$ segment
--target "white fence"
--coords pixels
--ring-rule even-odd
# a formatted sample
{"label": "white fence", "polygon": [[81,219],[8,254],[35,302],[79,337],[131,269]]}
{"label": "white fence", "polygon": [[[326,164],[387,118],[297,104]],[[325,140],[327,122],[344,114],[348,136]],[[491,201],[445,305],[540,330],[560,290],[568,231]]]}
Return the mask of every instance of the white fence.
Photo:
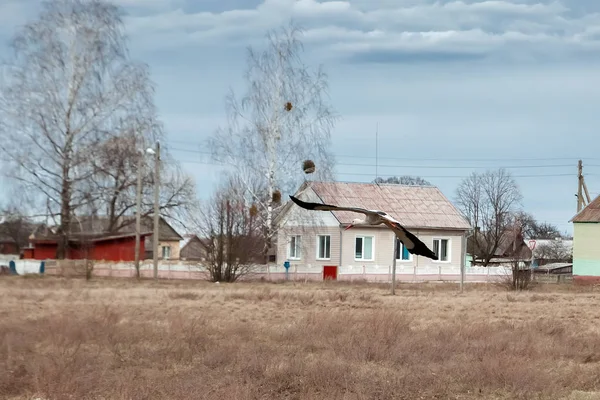
{"label": "white fence", "polygon": [[[396,280],[420,282],[427,281],[439,281],[456,282],[460,281],[460,268],[451,266],[418,267],[396,266]],[[360,280],[384,282],[390,282],[392,278],[392,267],[387,265],[381,266],[343,266],[337,268],[337,279],[347,281]],[[207,279],[209,275],[206,268],[196,263],[179,261],[159,261],[158,276],[162,279]],[[511,270],[507,267],[465,267],[465,281],[474,282],[488,282],[510,276]],[[134,277],[136,273],[133,262],[116,263],[112,262],[94,262],[92,275],[96,276],[113,277]],[[286,280],[286,269],[282,266],[272,265],[256,265],[245,279]],[[291,266],[287,272],[287,279],[296,281],[315,280],[323,280],[323,267],[317,266]],[[72,260],[59,262],[50,260],[45,263],[45,272],[50,275],[64,275],[77,264],[83,262]],[[39,273],[40,261],[16,260],[17,271],[24,271],[28,273]],[[153,277],[153,265],[151,260],[146,260],[141,264],[140,273],[142,277]]]}
{"label": "white fence", "polygon": [[0,267],[5,267],[9,268],[11,260],[15,262],[15,267],[17,274],[21,275],[30,274],[36,274],[40,273],[40,269],[42,261],[30,260],[19,260],[17,256],[12,257],[10,256],[3,256],[0,260]]}

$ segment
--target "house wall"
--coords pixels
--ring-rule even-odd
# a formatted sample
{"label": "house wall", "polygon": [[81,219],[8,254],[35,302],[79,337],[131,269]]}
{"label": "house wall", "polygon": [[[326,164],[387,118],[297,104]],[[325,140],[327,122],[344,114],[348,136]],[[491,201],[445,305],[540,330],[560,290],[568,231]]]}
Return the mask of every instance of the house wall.
{"label": "house wall", "polygon": [[158,250],[159,259],[162,259],[162,247],[165,246],[171,247],[171,254],[169,259],[176,260],[180,258],[180,245],[179,241],[159,241],[159,245]]}
{"label": "house wall", "polygon": [[185,260],[199,260],[205,256],[204,248],[198,239],[195,238],[190,241],[187,245],[180,249],[180,259]]}
{"label": "house wall", "polygon": [[[91,252],[93,260],[121,261],[135,261],[135,237],[130,238],[124,238],[115,240],[100,242],[96,242]],[[140,240],[140,254],[144,254],[144,241]]]}
{"label": "house wall", "polygon": [[6,254],[4,255],[14,254],[18,254],[17,247],[15,243],[0,243],[0,254]]}
{"label": "house wall", "polygon": [[[277,255],[276,260],[278,266],[282,266],[285,261],[289,261],[292,266],[297,265],[301,265],[310,267],[315,266],[321,267],[327,265],[331,265],[340,266],[340,235],[341,229],[339,227],[331,227],[323,226],[321,227],[287,227],[278,231],[277,250]],[[317,260],[317,239],[318,235],[330,235],[330,259],[326,260]],[[301,256],[299,260],[288,258],[288,254],[290,239],[291,235],[301,235]]]}
{"label": "house wall", "polygon": [[[171,254],[170,259],[175,260],[180,259],[180,244],[179,239],[175,241],[159,241],[158,248],[158,255],[159,259],[162,259],[162,247],[167,246],[171,247]],[[145,259],[153,259],[153,243],[152,236],[149,236],[146,242]]]}
{"label": "house wall", "polygon": [[[89,258],[94,260],[117,261],[126,261],[128,262],[135,261],[135,237],[123,238],[109,241],[97,242],[90,246],[87,250],[75,247],[68,250],[67,259],[84,259]],[[32,258],[36,260],[56,259],[57,244],[41,244],[37,243],[34,248],[32,254],[25,254],[23,258]],[[144,241],[140,240],[140,253],[144,255]]]}
{"label": "house wall", "polygon": [[[342,265],[383,265],[387,266],[392,264],[394,249],[394,240],[395,234],[390,230],[386,228],[353,228],[343,232],[342,246],[343,252]],[[411,232],[433,250],[433,238],[449,239],[449,261],[447,262],[432,260],[426,257],[411,255],[409,261],[397,260],[397,266],[401,265],[411,267],[437,266],[460,267],[461,263],[461,259],[463,232],[451,231],[417,230],[411,228]],[[372,261],[364,260],[355,260],[355,240],[357,236],[372,236],[374,239],[374,252]]]}
{"label": "house wall", "polygon": [[573,252],[573,274],[574,280],[600,280],[600,223],[574,223]]}
{"label": "house wall", "polygon": [[57,245],[55,244],[35,244],[33,255],[34,259],[39,260],[52,259],[56,259]]}
{"label": "house wall", "polygon": [[[391,266],[393,259],[394,233],[386,228],[354,228],[347,230],[338,227],[286,227],[280,230],[278,235],[277,258],[277,265],[283,265],[284,261],[289,260],[291,265],[321,266],[325,265],[348,266]],[[425,257],[411,255],[410,261],[397,260],[397,266],[418,267],[436,266],[449,267],[461,267],[461,262],[463,235],[462,231],[456,231],[410,230],[430,248],[433,249],[433,238],[449,239],[449,262],[435,261]],[[357,236],[370,236],[374,237],[373,250],[373,260],[355,260],[355,240]],[[316,260],[316,237],[320,234],[329,234],[331,238],[331,260]],[[302,235],[302,257],[298,260],[288,259],[289,236],[296,234]],[[342,254],[340,260],[340,249]]]}

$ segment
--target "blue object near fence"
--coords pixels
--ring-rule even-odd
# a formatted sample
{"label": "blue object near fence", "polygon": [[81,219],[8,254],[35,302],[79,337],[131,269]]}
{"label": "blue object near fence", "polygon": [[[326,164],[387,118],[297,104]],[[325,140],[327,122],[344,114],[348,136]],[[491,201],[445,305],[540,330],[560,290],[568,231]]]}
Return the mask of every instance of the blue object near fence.
{"label": "blue object near fence", "polygon": [[16,275],[17,275],[16,266],[16,264],[14,260],[11,260],[9,263],[9,269],[11,274]]}
{"label": "blue object near fence", "polygon": [[45,261],[42,261],[40,265],[39,273],[42,274],[44,274],[45,270]]}
{"label": "blue object near fence", "polygon": [[289,273],[290,263],[289,261],[285,261],[284,263],[284,267],[286,270],[285,275],[285,279],[288,280],[289,280]]}

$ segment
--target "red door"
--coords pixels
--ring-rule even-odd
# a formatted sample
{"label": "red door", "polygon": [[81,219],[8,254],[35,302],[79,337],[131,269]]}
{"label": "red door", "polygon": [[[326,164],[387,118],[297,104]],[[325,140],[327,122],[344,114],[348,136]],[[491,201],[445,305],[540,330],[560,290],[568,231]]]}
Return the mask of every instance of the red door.
{"label": "red door", "polygon": [[323,271],[323,279],[326,280],[328,279],[333,280],[337,280],[337,266],[324,266]]}

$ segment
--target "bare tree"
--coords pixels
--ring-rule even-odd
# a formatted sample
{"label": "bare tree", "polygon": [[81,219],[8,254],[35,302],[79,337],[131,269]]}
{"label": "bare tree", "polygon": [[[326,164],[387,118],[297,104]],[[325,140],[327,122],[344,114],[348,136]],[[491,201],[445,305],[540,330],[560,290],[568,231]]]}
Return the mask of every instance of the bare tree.
{"label": "bare tree", "polygon": [[3,236],[13,240],[15,244],[17,255],[22,248],[27,246],[29,242],[29,237],[33,231],[34,225],[30,218],[27,217],[21,209],[15,205],[8,204],[0,209],[0,236]]}
{"label": "bare tree", "polygon": [[378,177],[372,182],[375,183],[397,184],[402,185],[425,186],[431,186],[431,183],[421,177],[404,175],[405,176],[396,176],[385,178]]}
{"label": "bare tree", "polygon": [[[154,186],[155,182],[154,171],[143,151],[147,146],[146,142],[137,135],[131,134],[112,138],[101,145],[92,161],[96,173],[89,182],[91,186],[87,193],[97,193],[86,213],[94,216],[100,209],[108,219],[107,232],[115,232],[136,222],[133,218],[124,218],[137,212],[136,195],[138,174],[142,174],[142,199],[139,212],[142,218],[150,216],[154,211]],[[177,219],[181,208],[189,207],[195,200],[195,186],[191,178],[183,173],[176,161],[170,158],[168,152],[163,152],[161,166],[161,175],[159,205],[160,214],[166,218]],[[141,164],[141,170],[137,169]]]}
{"label": "bare tree", "polygon": [[511,224],[514,213],[522,198],[518,185],[507,171],[502,168],[495,171],[488,171],[482,174],[473,173],[462,181],[457,189],[456,198],[457,205],[474,228],[470,249],[474,257],[483,260],[483,266],[487,266],[504,239],[510,233],[508,229]]}
{"label": "bare tree", "polygon": [[68,230],[74,211],[94,200],[95,194],[88,193],[88,181],[96,172],[91,164],[99,146],[111,137],[119,136],[125,132],[141,132],[156,126],[152,87],[146,66],[132,62],[128,57],[120,9],[102,0],[56,0],[45,2],[40,17],[21,28],[16,34],[12,42],[14,57],[5,67],[5,79],[0,88],[0,142],[11,167],[6,174],[22,183],[24,188],[34,189],[47,198],[49,213],[58,215],[60,240],[57,258],[64,258],[66,251]]}
{"label": "bare tree", "polygon": [[[303,30],[291,24],[276,31],[269,31],[266,37],[269,46],[260,53],[250,47],[248,53],[246,77],[248,87],[245,95],[239,100],[232,90],[226,100],[228,123],[227,128],[220,128],[208,143],[215,160],[231,166],[242,176],[252,176],[260,178],[264,184],[265,195],[253,193],[257,206],[266,212],[262,227],[265,240],[264,256],[271,247],[271,241],[276,232],[273,222],[274,214],[279,206],[282,193],[294,192],[305,178],[302,167],[303,160],[313,160],[317,166],[315,178],[325,180],[331,177],[334,160],[330,150],[330,132],[337,118],[332,108],[327,102],[327,77],[320,67],[313,73],[302,63],[301,54],[303,47],[299,37]],[[247,182],[243,182],[248,189],[252,186]]]}
{"label": "bare tree", "polygon": [[211,200],[202,206],[198,221],[202,247],[206,256],[205,265],[209,272],[211,281],[232,282],[252,271],[252,266],[260,258],[262,253],[261,249],[263,238],[260,232],[260,226],[257,222],[257,209],[249,200],[249,193],[240,179],[236,177],[230,177],[214,195]]}
{"label": "bare tree", "polygon": [[550,223],[546,222],[539,222],[529,213],[521,211],[517,213],[517,216],[520,221],[523,228],[523,232],[527,237],[535,239],[549,239],[562,238],[564,234],[561,234],[559,229],[554,225]]}
{"label": "bare tree", "polygon": [[542,244],[535,249],[535,253],[536,257],[540,260],[541,265],[548,262],[572,262],[572,250],[561,240],[551,240],[550,242]]}

